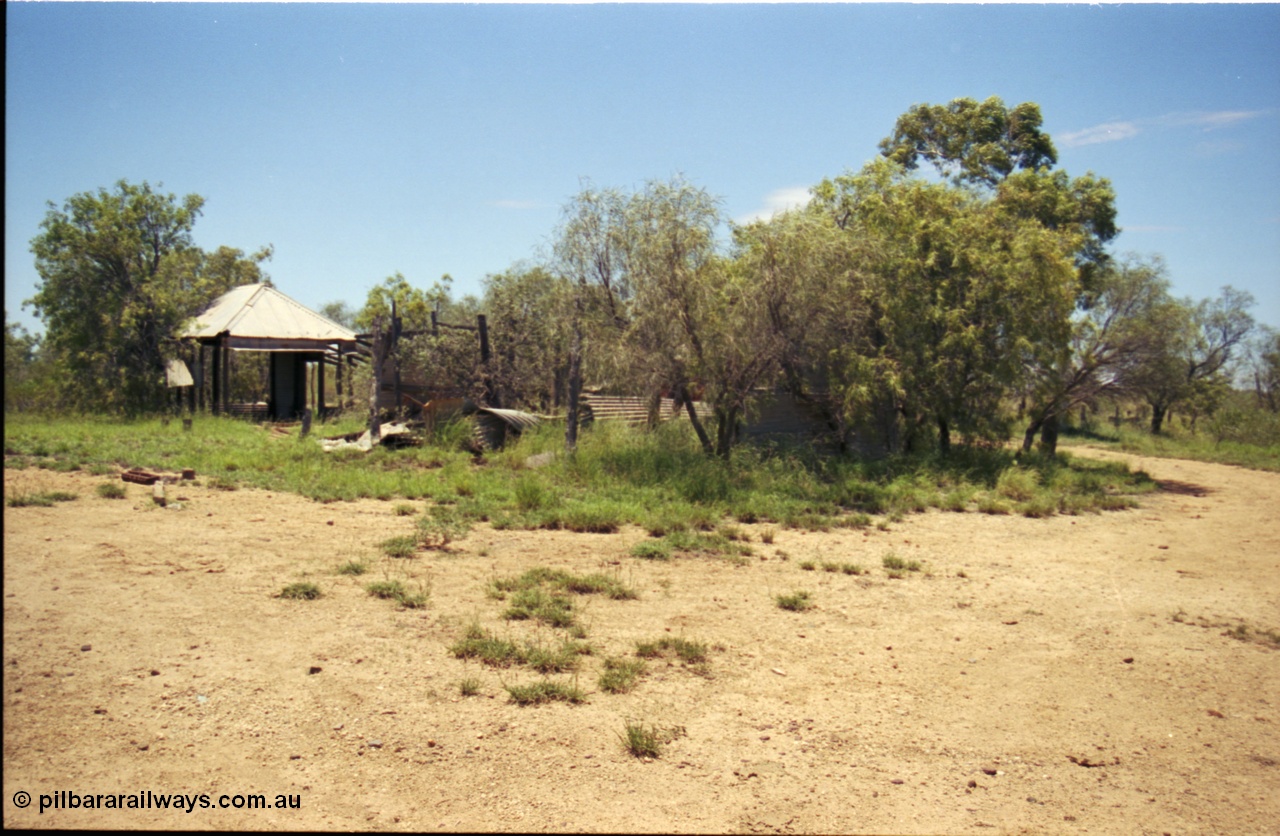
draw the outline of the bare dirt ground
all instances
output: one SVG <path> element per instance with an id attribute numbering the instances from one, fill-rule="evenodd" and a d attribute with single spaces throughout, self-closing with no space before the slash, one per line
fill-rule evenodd
<path id="1" fill-rule="evenodd" d="M 294 496 L 193 486 L 169 489 L 182 508 L 154 506 L 149 488 L 130 486 L 127 500 L 100 499 L 93 488 L 107 477 L 6 469 L 5 492 L 57 489 L 77 493 L 75 502 L 4 510 L 4 826 L 125 829 L 1004 833 L 1280 833 L 1280 650 L 1229 629 L 1280 630 L 1280 475 L 1207 464 L 1128 458 L 1164 484 L 1135 511 L 1044 520 L 936 512 L 909 517 L 888 531 L 780 532 L 769 546 L 750 525 L 755 553 L 747 566 L 707 557 L 652 563 L 627 556 L 642 530 L 610 535 L 476 530 L 451 551 L 397 562 L 377 556 L 376 542 L 414 527 L 385 501 L 321 505 Z M 502 685 L 538 679 L 527 668 L 496 671 L 454 659 L 447 650 L 470 622 L 522 636 L 533 628 L 504 622 L 485 584 L 536 566 L 614 572 L 640 592 L 639 600 L 582 599 L 582 617 L 596 650 L 578 675 L 588 703 L 513 706 Z M 596 689 L 601 658 L 634 652 L 635 641 L 680 635 L 715 646 L 705 675 L 659 660 L 631 694 L 614 695 Z M 142 793 L 208 793 L 211 809 L 38 809 L 38 795 Z M 367 595 L 363 585 L 390 572 L 431 585 L 427 610 L 403 610 Z M 674 737 L 657 761 L 632 758 L 618 740 L 628 718 L 654 724 Z M 300 809 L 219 809 L 220 795 L 297 796 Z M 890 551 L 924 562 L 926 571 L 888 580 L 880 559 Z M 800 569 L 803 560 L 857 562 L 873 570 L 865 577 Z M 817 608 L 801 614 L 778 609 L 773 596 L 798 589 L 811 591 Z M 275 597 L 286 583 L 316 581 L 325 597 L 299 602 Z M 338 575 L 336 566 L 365 557 L 375 568 L 362 578 Z M 462 698 L 457 684 L 468 676 L 482 681 L 481 695 Z M 18 791 L 31 793 L 31 807 L 15 806 Z"/>

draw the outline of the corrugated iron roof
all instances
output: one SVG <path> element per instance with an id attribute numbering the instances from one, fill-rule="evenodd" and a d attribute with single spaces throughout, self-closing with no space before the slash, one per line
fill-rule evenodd
<path id="1" fill-rule="evenodd" d="M 233 337 L 280 340 L 305 340 L 329 342 L 351 342 L 357 338 L 354 332 L 303 305 L 272 287 L 259 283 L 234 288 L 215 300 L 186 327 L 180 336 L 187 338 L 213 338 L 226 331 Z"/>

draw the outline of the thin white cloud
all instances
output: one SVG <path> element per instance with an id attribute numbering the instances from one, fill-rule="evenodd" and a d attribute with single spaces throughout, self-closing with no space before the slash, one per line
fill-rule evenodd
<path id="1" fill-rule="evenodd" d="M 745 225 L 760 220 L 768 220 L 777 214 L 806 205 L 810 199 L 810 191 L 808 187 L 800 186 L 779 188 L 766 196 L 761 207 L 752 212 L 734 219 L 738 225 Z"/>
<path id="2" fill-rule="evenodd" d="M 1211 129 L 1234 124 L 1262 116 L 1267 111 L 1256 110 L 1252 111 L 1225 111 L 1180 113 L 1170 114 L 1161 119 L 1173 124 L 1182 124 L 1200 126 Z"/>
<path id="3" fill-rule="evenodd" d="M 1152 127 L 1183 126 L 1200 127 L 1208 131 L 1241 123 L 1268 114 L 1267 110 L 1224 110 L 1216 111 L 1174 112 L 1150 119 L 1114 121 L 1076 131 L 1062 134 L 1057 138 L 1059 143 L 1065 147 L 1077 147 L 1129 139 Z"/>
<path id="4" fill-rule="evenodd" d="M 1137 122 L 1127 121 L 1105 123 L 1075 132 L 1071 132 L 1060 135 L 1059 142 L 1066 147 L 1075 147 L 1126 140 L 1141 132 Z"/>

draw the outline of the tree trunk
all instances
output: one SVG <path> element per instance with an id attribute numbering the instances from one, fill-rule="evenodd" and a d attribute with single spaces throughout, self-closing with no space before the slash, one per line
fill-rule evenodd
<path id="1" fill-rule="evenodd" d="M 698 416 L 692 400 L 688 395 L 686 387 L 682 384 L 677 391 L 677 396 L 683 403 L 687 414 L 704 451 L 709 456 L 714 455 L 715 450 L 709 437 Z"/>
<path id="2" fill-rule="evenodd" d="M 731 449 L 736 437 L 737 423 L 737 410 L 732 409 L 723 411 L 717 410 L 717 430 L 716 455 L 725 460 L 729 459 Z"/>
<path id="3" fill-rule="evenodd" d="M 1039 433 L 1045 421 L 1041 418 L 1037 418 L 1032 420 L 1025 433 L 1020 451 L 1024 454 L 1030 453 L 1032 449 L 1036 435 Z"/>
<path id="4" fill-rule="evenodd" d="M 1152 409 L 1151 424 L 1151 433 L 1158 436 L 1161 432 L 1163 424 L 1167 411 L 1166 407 L 1157 407 L 1153 405 Z"/>
<path id="5" fill-rule="evenodd" d="M 575 316 L 571 341 L 568 374 L 568 390 L 566 424 L 565 447 L 567 455 L 572 455 L 576 449 L 578 435 L 579 409 L 582 386 L 582 335 L 580 319 Z"/>
<path id="6" fill-rule="evenodd" d="M 949 455 L 951 447 L 950 429 L 947 421 L 941 417 L 937 417 L 937 423 L 939 434 L 939 450 L 941 455 L 945 457 Z"/>
<path id="7" fill-rule="evenodd" d="M 375 446 L 380 440 L 380 417 L 378 403 L 385 353 L 382 316 L 377 316 L 373 324 L 372 347 L 372 380 L 369 404 L 370 408 L 369 429 L 371 441 Z"/>
<path id="8" fill-rule="evenodd" d="M 1056 449 L 1059 433 L 1059 419 L 1056 414 L 1050 416 L 1044 420 L 1040 436 L 1041 452 L 1049 456 L 1056 456 Z"/>

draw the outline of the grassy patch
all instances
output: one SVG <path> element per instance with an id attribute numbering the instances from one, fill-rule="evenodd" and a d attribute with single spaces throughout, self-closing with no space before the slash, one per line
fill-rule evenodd
<path id="1" fill-rule="evenodd" d="M 462 639 L 450 646 L 449 652 L 457 658 L 477 660 L 492 667 L 508 667 L 521 661 L 521 652 L 517 645 L 505 639 L 500 638 L 486 631 L 477 624 L 471 624 Z"/>
<path id="2" fill-rule="evenodd" d="M 811 609 L 814 605 L 812 601 L 811 593 L 804 591 L 796 591 L 790 594 L 779 595 L 775 597 L 775 602 L 779 608 L 790 611 L 801 612 Z"/>
<path id="3" fill-rule="evenodd" d="M 366 563 L 358 561 L 350 561 L 337 568 L 338 574 L 342 575 L 357 576 L 365 574 L 369 568 Z"/>
<path id="4" fill-rule="evenodd" d="M 284 587 L 278 597 L 295 600 L 314 600 L 320 598 L 322 595 L 321 591 L 316 584 L 308 582 L 295 582 Z"/>
<path id="5" fill-rule="evenodd" d="M 402 559 L 411 557 L 415 554 L 418 544 L 417 538 L 410 536 L 396 536 L 384 540 L 377 544 L 379 549 L 388 557 Z"/>
<path id="6" fill-rule="evenodd" d="M 645 727 L 644 724 L 628 722 L 622 736 L 622 743 L 627 752 L 638 758 L 648 758 L 657 759 L 661 756 L 662 743 L 660 731 L 653 726 Z"/>
<path id="7" fill-rule="evenodd" d="M 72 501 L 78 498 L 76 494 L 63 491 L 49 491 L 29 493 L 25 492 L 11 494 L 5 500 L 7 507 L 49 507 L 58 502 Z"/>
<path id="8" fill-rule="evenodd" d="M 175 462 L 196 469 L 213 488 L 242 487 L 298 493 L 325 503 L 375 497 L 434 502 L 420 518 L 419 548 L 443 548 L 463 537 L 474 522 L 488 520 L 497 528 L 556 528 L 587 532 L 612 532 L 633 523 L 664 539 L 671 553 L 743 555 L 747 546 L 739 525 L 769 523 L 759 536 L 766 542 L 781 528 L 825 530 L 838 526 L 867 526 L 873 513 L 891 519 L 929 507 L 960 509 L 989 497 L 987 511 L 1029 503 L 1018 512 L 1079 513 L 1129 506 L 1131 496 L 1150 488 L 1151 481 L 1116 464 L 1031 455 L 1016 462 L 1010 450 L 956 447 L 945 459 L 934 455 L 897 456 L 875 461 L 822 453 L 802 447 L 737 445 L 727 461 L 705 457 L 686 422 L 669 422 L 650 432 L 604 421 L 581 435 L 575 457 L 560 457 L 534 472 L 523 467 L 525 458 L 558 447 L 557 428 L 548 426 L 523 434 L 519 440 L 478 468 L 461 446 L 469 425 L 461 421 L 439 430 L 421 446 L 359 454 L 325 454 L 313 440 L 281 439 L 244 420 L 198 415 L 191 431 L 153 419 L 52 418 L 21 415 L 5 416 L 6 463 L 43 463 L 52 469 L 81 467 L 96 473 L 126 467 L 172 469 Z M 334 435 L 363 429 L 359 417 L 323 424 L 314 435 Z M 405 503 L 398 503 L 391 513 L 404 514 Z"/>
<path id="9" fill-rule="evenodd" d="M 567 682 L 551 680 L 543 680 L 527 685 L 509 685 L 505 687 L 512 703 L 523 706 L 542 704 L 547 702 L 560 701 L 576 704 L 586 702 L 586 696 L 577 686 Z"/>
<path id="10" fill-rule="evenodd" d="M 631 555 L 642 559 L 655 560 L 670 560 L 672 551 L 671 546 L 668 542 L 648 540 L 636 544 L 630 551 Z"/>
<path id="11" fill-rule="evenodd" d="M 458 509 L 447 506 L 438 505 L 430 508 L 428 512 L 417 520 L 417 541 L 423 548 L 440 550 L 445 548 L 452 542 L 465 536 L 470 532 L 471 524 Z"/>
<path id="12" fill-rule="evenodd" d="M 603 574 L 577 575 L 561 570 L 538 567 L 517 576 L 496 579 L 490 582 L 488 592 L 490 597 L 500 600 L 510 599 L 508 608 L 502 616 L 509 620 L 537 620 L 554 627 L 567 628 L 574 624 L 570 595 L 600 594 L 614 600 L 630 600 L 638 597 L 638 593 L 614 577 Z"/>
<path id="13" fill-rule="evenodd" d="M 646 670 L 646 664 L 641 659 L 606 658 L 598 682 L 599 690 L 611 693 L 626 693 L 632 690 L 638 682 L 639 678 Z"/>
<path id="14" fill-rule="evenodd" d="M 465 678 L 459 682 L 459 692 L 461 696 L 467 697 L 480 695 L 482 686 L 480 680 L 476 678 Z"/>
<path id="15" fill-rule="evenodd" d="M 907 572 L 919 572 L 922 568 L 921 561 L 905 559 L 892 551 L 882 557 L 882 564 L 889 578 L 900 579 L 904 577 Z"/>
<path id="16" fill-rule="evenodd" d="M 107 482 L 96 485 L 95 492 L 99 497 L 110 499 L 124 499 L 127 495 L 127 489 L 122 485 L 115 482 Z"/>
<path id="17" fill-rule="evenodd" d="M 671 654 L 688 664 L 700 664 L 708 661 L 709 648 L 705 644 L 680 637 L 664 637 L 657 640 L 637 643 L 636 656 L 643 658 L 662 658 Z"/>

